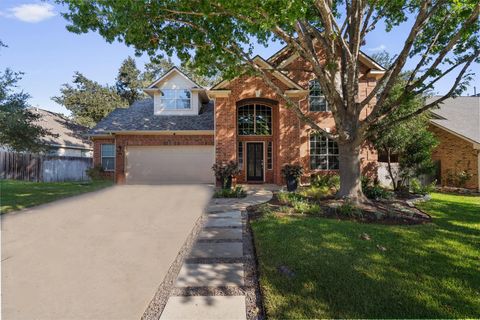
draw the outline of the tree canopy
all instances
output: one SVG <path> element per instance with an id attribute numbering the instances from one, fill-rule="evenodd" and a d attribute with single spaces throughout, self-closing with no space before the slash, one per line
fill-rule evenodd
<path id="1" fill-rule="evenodd" d="M 72 23 L 67 27 L 71 32 L 82 33 L 96 31 L 110 42 L 118 40 L 135 47 L 138 52 L 145 52 L 155 57 L 164 53 L 170 56 L 176 54 L 182 62 L 189 62 L 199 73 L 212 76 L 220 71 L 227 78 L 249 71 L 264 79 L 286 102 L 287 107 L 293 110 L 302 121 L 339 143 L 341 187 L 338 196 L 347 196 L 355 201 L 364 199 L 360 181 L 360 145 L 364 142 L 373 126 L 382 130 L 378 123 L 412 96 L 424 94 L 446 75 L 455 75 L 450 88 L 444 96 L 396 120 L 401 121 L 416 116 L 449 97 L 460 94 L 471 79 L 469 72 L 472 63 L 479 62 L 480 42 L 478 35 L 480 5 L 478 0 L 379 0 L 331 1 L 310 0 L 268 1 L 253 0 L 249 1 L 217 0 L 205 1 L 177 0 L 173 1 L 93 1 L 57 0 L 69 8 L 63 16 Z M 286 95 L 269 79 L 272 71 L 271 67 L 263 68 L 254 63 L 253 55 L 255 44 L 266 45 L 273 40 L 282 41 L 293 52 L 305 60 L 321 86 L 335 121 L 335 131 L 328 132 L 302 111 L 296 101 Z M 386 33 L 402 25 L 408 25 L 404 42 L 391 65 L 366 98 L 359 99 L 359 76 L 361 72 L 360 54 L 368 35 L 383 24 Z M 414 65 L 397 100 L 387 99 L 408 62 Z M 367 105 L 372 109 L 366 119 L 360 116 Z M 384 122 L 385 127 L 393 124 Z"/>
<path id="2" fill-rule="evenodd" d="M 130 105 L 137 100 L 139 100 L 143 95 L 142 88 L 143 90 L 143 84 L 140 77 L 141 71 L 137 68 L 135 60 L 131 57 L 129 57 L 123 61 L 119 69 L 118 74 L 116 80 L 116 89 L 119 96 L 126 100 L 129 106 Z"/>
<path id="3" fill-rule="evenodd" d="M 46 136 L 54 136 L 51 132 L 34 123 L 39 119 L 40 115 L 30 112 L 29 107 L 28 100 L 30 96 L 25 92 L 15 90 L 18 82 L 21 78 L 21 73 L 7 69 L 2 73 L 0 73 L 0 144 L 8 147 L 16 151 L 21 151 L 38 152 L 46 150 L 46 146 L 42 138 Z"/>
<path id="4" fill-rule="evenodd" d="M 114 87 L 106 85 L 102 85 L 85 77 L 82 73 L 76 72 L 74 75 L 72 84 L 64 84 L 60 90 L 61 95 L 52 98 L 53 101 L 64 106 L 72 112 L 73 120 L 77 123 L 88 127 L 92 127 L 112 111 L 116 108 L 123 107 L 128 107 L 128 102 L 119 95 Z"/>

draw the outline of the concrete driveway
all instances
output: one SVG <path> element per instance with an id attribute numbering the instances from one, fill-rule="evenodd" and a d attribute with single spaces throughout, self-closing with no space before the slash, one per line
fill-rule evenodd
<path id="1" fill-rule="evenodd" d="M 2 216 L 1 254 L 2 304 L 2 320 L 16 319 L 90 319 L 140 319 L 188 235 L 210 199 L 213 188 L 205 185 L 185 185 L 135 186 L 114 186 L 104 190 L 59 201 L 24 211 Z"/>

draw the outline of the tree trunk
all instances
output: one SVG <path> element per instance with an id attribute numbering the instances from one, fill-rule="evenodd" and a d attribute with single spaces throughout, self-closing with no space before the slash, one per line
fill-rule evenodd
<path id="1" fill-rule="evenodd" d="M 394 190 L 397 191 L 398 186 L 397 183 L 396 178 L 393 173 L 393 170 L 391 166 L 391 155 L 390 148 L 385 148 L 385 149 L 387 152 L 387 169 L 390 177 L 392 181 L 392 185 Z"/>
<path id="2" fill-rule="evenodd" d="M 340 184 L 340 189 L 336 196 L 339 198 L 348 198 L 356 204 L 369 201 L 364 195 L 362 190 L 361 181 L 360 154 L 360 146 L 351 142 L 344 143 L 338 142 L 339 152 L 339 162 Z"/>

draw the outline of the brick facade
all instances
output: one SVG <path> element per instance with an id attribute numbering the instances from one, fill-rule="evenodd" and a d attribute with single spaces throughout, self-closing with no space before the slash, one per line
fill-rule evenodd
<path id="1" fill-rule="evenodd" d="M 311 174 L 326 171 L 310 171 L 310 127 L 300 121 L 293 111 L 287 109 L 285 101 L 259 77 L 247 76 L 242 76 L 231 81 L 225 88 L 231 91 L 227 97 L 217 97 L 215 101 L 215 118 L 216 124 L 215 129 L 216 161 L 221 162 L 233 160 L 237 160 L 237 153 L 238 143 L 242 141 L 272 142 L 273 150 L 273 166 L 271 170 L 265 169 L 264 179 L 266 183 L 284 184 L 280 169 L 286 164 L 299 163 L 304 167 L 305 174 L 302 180 L 307 181 Z M 272 107 L 272 125 L 273 131 L 271 136 L 243 136 L 237 134 L 237 107 L 245 98 Z M 305 89 L 308 89 L 309 81 L 314 78 L 313 74 L 301 70 L 309 69 L 307 65 L 299 58 L 287 65 L 287 75 Z M 334 129 L 334 120 L 330 112 L 308 112 L 308 96 L 292 99 L 299 103 L 303 111 L 312 118 L 323 128 Z M 367 144 L 362 149 L 362 166 L 365 175 L 376 176 L 377 152 Z M 365 98 L 376 84 L 376 80 L 372 78 L 367 78 L 362 75 L 360 79 L 360 91 L 359 98 Z M 241 173 L 237 178 L 239 182 L 246 182 L 246 164 Z M 275 77 L 270 78 L 283 90 L 289 89 Z M 244 144 L 244 163 L 246 162 L 246 148 Z M 371 110 L 367 105 L 364 116 Z M 263 157 L 266 161 L 266 150 Z"/>
<path id="2" fill-rule="evenodd" d="M 163 146 L 186 145 L 214 145 L 214 140 L 213 135 L 186 135 L 171 134 L 167 135 L 116 135 L 111 138 L 93 138 L 94 148 L 94 165 L 101 164 L 101 144 L 110 143 L 115 143 L 115 172 L 109 172 L 105 174 L 111 178 L 115 177 L 115 182 L 121 184 L 125 183 L 125 149 L 129 146 Z"/>
<path id="3" fill-rule="evenodd" d="M 472 174 L 471 178 L 466 183 L 465 187 L 471 189 L 475 189 L 479 190 L 479 164 L 480 150 L 474 148 L 472 143 L 434 125 L 430 125 L 429 130 L 434 133 L 439 141 L 439 144 L 432 154 L 432 160 L 440 162 L 440 182 L 442 186 L 453 186 L 449 181 L 449 175 L 457 173 L 461 171 L 466 171 Z"/>

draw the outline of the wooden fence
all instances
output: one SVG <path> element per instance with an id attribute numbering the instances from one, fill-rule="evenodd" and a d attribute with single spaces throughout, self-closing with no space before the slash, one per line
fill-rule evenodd
<path id="1" fill-rule="evenodd" d="M 44 182 L 78 181 L 90 179 L 86 174 L 86 170 L 92 167 L 92 158 L 80 157 L 65 157 L 37 155 L 26 153 L 4 152 L 0 150 L 0 179 L 9 179 Z"/>

